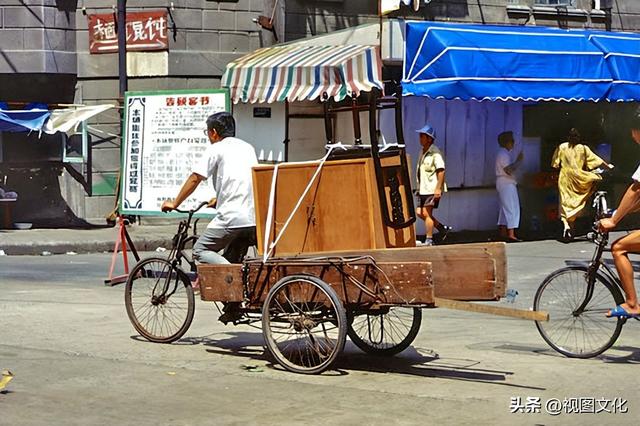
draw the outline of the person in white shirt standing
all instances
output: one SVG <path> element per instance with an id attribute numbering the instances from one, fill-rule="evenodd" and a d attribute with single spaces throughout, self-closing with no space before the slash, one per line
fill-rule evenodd
<path id="1" fill-rule="evenodd" d="M 255 238 L 255 216 L 252 181 L 252 167 L 258 164 L 254 148 L 248 143 L 235 137 L 235 121 L 229 112 L 219 112 L 208 117 L 206 133 L 211 143 L 200 161 L 193 167 L 192 172 L 185 182 L 176 198 L 163 203 L 161 208 L 163 212 L 174 210 L 191 194 L 202 181 L 211 177 L 216 196 L 216 215 L 194 245 L 193 250 L 194 259 L 201 263 L 219 264 L 226 263 L 234 257 L 233 242 L 239 238 Z M 224 256 L 217 253 L 225 248 Z"/>
<path id="2" fill-rule="evenodd" d="M 521 151 L 514 162 L 512 159 L 511 153 L 515 144 L 512 131 L 505 131 L 498 135 L 498 142 L 500 146 L 496 158 L 495 166 L 496 180 L 496 188 L 498 192 L 499 200 L 499 215 L 497 224 L 500 236 L 508 242 L 517 242 L 521 240 L 516 237 L 515 230 L 519 227 L 520 217 L 520 206 L 517 188 L 517 183 L 514 173 L 517 168 L 522 161 L 523 155 Z"/>
<path id="3" fill-rule="evenodd" d="M 423 128 L 416 130 L 419 133 L 420 143 L 423 149 L 417 167 L 417 191 L 418 199 L 417 216 L 425 221 L 426 234 L 425 245 L 433 245 L 433 233 L 434 227 L 438 230 L 441 241 L 445 239 L 447 234 L 452 228 L 439 222 L 433 215 L 433 210 L 437 208 L 443 193 L 446 192 L 445 175 L 445 164 L 443 156 L 439 149 L 434 144 L 436 137 L 435 129 L 427 123 Z"/>

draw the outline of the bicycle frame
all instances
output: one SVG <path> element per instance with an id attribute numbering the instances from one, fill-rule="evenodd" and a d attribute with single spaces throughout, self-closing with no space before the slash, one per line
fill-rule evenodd
<path id="1" fill-rule="evenodd" d="M 602 255 L 608 243 L 609 238 L 609 234 L 605 232 L 601 232 L 598 227 L 599 220 L 611 215 L 607 208 L 606 191 L 597 191 L 594 197 L 593 205 L 596 209 L 595 221 L 592 234 L 590 234 L 592 239 L 597 245 L 596 250 L 588 267 L 587 289 L 585 298 L 578 308 L 573 311 L 573 316 L 577 317 L 582 314 L 590 301 L 593 295 L 596 277 L 600 270 L 603 270 L 602 278 L 606 279 L 611 285 L 614 285 L 621 289 L 621 285 L 617 276 L 611 268 L 602 262 Z"/>
<path id="2" fill-rule="evenodd" d="M 171 269 L 165 278 L 162 291 L 159 296 L 154 296 L 156 304 L 162 302 L 161 298 L 171 297 L 175 292 L 179 283 L 179 275 L 182 274 L 186 277 L 191 280 L 192 277 L 182 267 L 182 260 L 184 260 L 189 264 L 191 273 L 196 273 L 196 264 L 192 257 L 188 256 L 185 251 L 186 245 L 191 242 L 195 242 L 198 238 L 195 232 L 195 223 L 194 226 L 194 233 L 189 235 L 192 220 L 195 213 L 208 203 L 203 201 L 199 206 L 194 209 L 186 211 L 175 209 L 178 213 L 187 213 L 188 217 L 179 223 L 178 230 L 174 236 L 172 242 L 172 247 L 167 259 L 170 263 Z M 175 280 L 173 280 L 173 287 L 171 290 L 171 280 L 173 276 L 172 270 L 176 270 Z M 159 283 L 155 284 L 153 291 L 154 295 Z"/>

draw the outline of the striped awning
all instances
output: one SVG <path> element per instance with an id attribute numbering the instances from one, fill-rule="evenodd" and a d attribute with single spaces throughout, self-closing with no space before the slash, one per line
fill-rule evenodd
<path id="1" fill-rule="evenodd" d="M 356 45 L 342 46 L 316 46 L 292 44 L 259 49 L 228 64 L 222 79 L 222 86 L 230 89 L 232 102 L 268 103 L 279 101 L 314 100 L 325 93 L 337 101 L 341 100 L 347 96 L 356 96 L 375 87 L 382 90 L 381 73 L 381 61 L 376 47 Z"/>

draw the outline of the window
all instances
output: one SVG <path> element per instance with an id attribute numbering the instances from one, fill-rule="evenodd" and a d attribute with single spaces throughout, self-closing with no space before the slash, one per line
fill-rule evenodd
<path id="1" fill-rule="evenodd" d="M 575 6 L 575 0 L 535 0 L 535 5 L 540 5 L 559 6 Z"/>
<path id="2" fill-rule="evenodd" d="M 612 7 L 612 0 L 594 0 L 593 3 L 593 9 L 600 10 L 611 9 Z"/>

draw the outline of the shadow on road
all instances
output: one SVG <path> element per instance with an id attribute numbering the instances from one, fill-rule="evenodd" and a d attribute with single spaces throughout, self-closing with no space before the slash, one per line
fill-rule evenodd
<path id="1" fill-rule="evenodd" d="M 630 352 L 626 355 L 620 356 L 612 356 L 605 353 L 599 357 L 606 363 L 628 363 L 633 364 L 640 363 L 640 348 L 635 347 L 623 346 L 616 346 L 614 345 L 611 349 L 619 351 L 623 351 Z"/>
<path id="2" fill-rule="evenodd" d="M 478 383 L 496 384 L 505 386 L 541 390 L 545 390 L 543 388 L 506 382 L 507 376 L 511 376 L 514 372 L 480 368 L 480 361 L 470 359 L 454 358 L 441 358 L 437 353 L 429 349 L 412 347 L 393 357 L 382 357 L 356 352 L 345 353 L 337 362 L 337 367 L 341 369 L 355 370 L 369 372 L 392 373 L 434 378 L 466 381 Z"/>
<path id="3" fill-rule="evenodd" d="M 338 359 L 333 370 L 323 373 L 323 375 L 348 375 L 350 371 L 360 371 L 370 373 L 392 373 L 415 376 L 467 381 L 530 389 L 545 390 L 542 388 L 511 383 L 506 383 L 506 377 L 513 375 L 513 372 L 479 368 L 481 362 L 476 360 L 451 358 L 443 359 L 434 351 L 430 349 L 410 347 L 398 355 L 391 357 L 384 357 L 367 354 L 362 352 L 348 340 L 344 350 Z M 284 370 L 280 366 L 272 363 L 271 356 L 265 348 L 262 333 L 258 332 L 240 332 L 223 333 L 218 337 L 213 335 L 183 338 L 173 344 L 195 345 L 199 344 L 205 346 L 208 353 L 221 355 L 229 355 L 251 360 L 266 362 L 267 367 L 278 370 Z"/>

